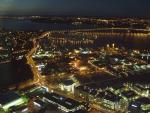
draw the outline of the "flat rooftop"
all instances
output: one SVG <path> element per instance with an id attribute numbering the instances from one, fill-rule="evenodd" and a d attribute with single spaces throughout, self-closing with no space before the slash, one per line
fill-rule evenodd
<path id="1" fill-rule="evenodd" d="M 143 104 L 150 104 L 150 98 L 143 97 L 141 98 L 137 98 L 139 99 L 135 100 L 135 102 Z"/>
<path id="2" fill-rule="evenodd" d="M 43 96 L 46 98 L 58 104 L 67 108 L 67 109 L 71 109 L 75 107 L 78 107 L 80 104 L 81 103 L 77 101 L 69 98 L 67 98 L 61 95 L 54 93 L 47 93 Z"/>
<path id="3" fill-rule="evenodd" d="M 116 102 L 120 101 L 121 97 L 116 95 L 113 93 L 109 91 L 106 91 L 105 94 L 104 99 L 114 102 Z"/>
<path id="4" fill-rule="evenodd" d="M 125 92 L 121 92 L 123 93 L 121 94 L 127 98 L 131 98 L 137 95 L 136 94 L 134 91 L 124 91 Z"/>
<path id="5" fill-rule="evenodd" d="M 3 105 L 7 104 L 20 98 L 20 97 L 17 93 L 9 91 L 10 92 L 0 93 L 0 104 Z"/>
<path id="6" fill-rule="evenodd" d="M 63 84 L 67 86 L 74 84 L 74 81 L 72 80 L 65 80 L 60 83 Z"/>

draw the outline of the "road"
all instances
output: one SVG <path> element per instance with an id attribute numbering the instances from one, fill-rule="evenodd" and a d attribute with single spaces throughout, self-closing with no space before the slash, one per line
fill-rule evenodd
<path id="1" fill-rule="evenodd" d="M 72 94 L 68 93 L 67 94 L 59 90 L 59 88 L 54 85 L 48 84 L 44 81 L 38 70 L 34 61 L 32 58 L 33 54 L 37 51 L 38 47 L 38 45 L 36 48 L 35 44 L 34 46 L 31 50 L 26 56 L 27 60 L 27 63 L 30 65 L 34 76 L 34 80 L 27 83 L 23 83 L 20 87 L 20 88 L 24 88 L 30 86 L 34 84 L 41 85 L 41 86 L 43 85 L 48 87 L 51 92 L 52 90 L 57 93 L 61 95 L 63 95 L 73 99 L 76 100 L 82 101 L 82 100 L 76 97 Z M 36 39 L 41 39 L 47 36 L 50 37 L 51 32 L 46 32 L 37 38 L 33 40 L 34 44 L 36 42 Z M 108 111 L 103 109 L 101 110 L 96 110 L 96 108 L 93 108 L 96 106 L 90 106 L 94 109 L 91 110 L 94 110 L 89 113 L 91 113 L 95 111 L 103 111 L 101 112 L 95 112 L 98 113 L 104 113 L 102 112 L 107 113 L 111 113 Z"/>
<path id="2" fill-rule="evenodd" d="M 35 45 L 27 55 L 26 54 L 27 64 L 29 64 L 31 67 L 31 69 L 33 73 L 33 76 L 34 80 L 31 80 L 24 83 L 20 84 L 19 89 L 22 89 L 29 86 L 34 85 L 43 85 L 43 82 L 42 77 L 41 77 L 39 72 L 33 59 L 32 60 L 32 55 L 35 53 L 38 48 L 39 47 L 35 47 Z"/>
<path id="3" fill-rule="evenodd" d="M 49 88 L 49 91 L 54 91 L 54 92 L 64 96 L 68 96 L 66 97 L 71 98 L 75 100 L 82 101 L 84 100 L 80 98 L 75 96 L 76 95 L 74 95 L 70 93 L 66 93 L 60 90 L 57 86 L 49 84 L 46 83 L 43 79 L 38 70 L 34 61 L 32 57 L 35 52 L 37 51 L 38 47 L 34 46 L 31 50 L 26 56 L 27 60 L 27 62 L 31 67 L 34 77 L 34 80 L 29 82 L 22 85 L 21 88 L 22 88 L 35 84 L 43 86 L 42 85 L 49 87 L 47 88 Z M 91 109 L 90 113 L 94 113 L 96 110 L 96 113 L 104 113 L 99 111 L 101 110 L 97 110 L 92 106 L 90 107 L 94 109 Z M 41 34 L 43 35 L 37 38 L 38 39 L 39 39 L 43 38 L 48 35 L 50 35 L 51 32 L 46 32 L 45 34 Z M 36 41 L 34 38 L 33 42 L 35 43 Z M 110 112 L 106 112 L 106 109 L 105 112 L 106 113 L 108 113 Z M 102 110 L 100 111 L 104 111 L 105 110 Z"/>

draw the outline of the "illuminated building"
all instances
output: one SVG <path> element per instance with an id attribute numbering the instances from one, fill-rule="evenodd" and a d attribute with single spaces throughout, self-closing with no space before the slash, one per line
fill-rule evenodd
<path id="1" fill-rule="evenodd" d="M 141 97 L 143 98 L 139 98 L 134 101 L 130 104 L 129 109 L 131 112 L 141 113 L 149 113 L 150 109 L 150 99 L 149 98 Z M 149 112 L 147 112 L 147 111 L 148 111 Z"/>
<path id="2" fill-rule="evenodd" d="M 106 91 L 104 95 L 104 98 L 103 96 L 101 100 L 102 102 L 102 103 L 104 106 L 114 110 L 118 110 L 121 109 L 121 105 L 122 101 L 121 97 L 118 96 L 109 91 Z"/>
<path id="3" fill-rule="evenodd" d="M 15 106 L 19 106 L 23 104 L 27 103 L 28 99 L 24 97 L 22 97 L 16 93 L 14 92 L 9 92 L 1 94 L 0 95 L 0 107 L 4 109 L 6 111 L 10 110 L 8 109 Z"/>
<path id="4" fill-rule="evenodd" d="M 143 96 L 148 97 L 150 94 L 150 84 L 136 84 L 132 85 L 134 84 L 129 84 L 130 88 L 140 95 Z"/>
<path id="5" fill-rule="evenodd" d="M 145 70 L 150 69 L 150 64 L 137 64 L 133 66 L 134 70 L 137 71 Z"/>
<path id="6" fill-rule="evenodd" d="M 76 85 L 76 82 L 75 84 L 73 80 L 66 80 L 62 82 L 59 84 L 59 85 L 61 89 L 61 90 L 65 91 L 64 90 L 69 92 L 74 93 L 74 89 Z"/>
<path id="7" fill-rule="evenodd" d="M 29 110 L 27 106 L 22 106 L 20 107 L 13 107 L 11 110 L 12 113 L 29 113 Z"/>
<path id="8" fill-rule="evenodd" d="M 127 101 L 130 101 L 136 98 L 137 96 L 135 92 L 130 90 L 128 91 L 124 91 L 121 93 L 121 97 Z"/>
<path id="9" fill-rule="evenodd" d="M 47 102 L 54 105 L 58 107 L 58 109 L 59 109 L 65 112 L 75 112 L 79 110 L 83 110 L 84 108 L 84 106 L 79 102 L 75 100 L 68 98 L 65 97 L 55 93 L 46 93 L 43 98 L 43 101 Z"/>
<path id="10" fill-rule="evenodd" d="M 38 95 L 42 95 L 47 92 L 48 92 L 48 88 L 43 86 L 38 86 L 34 87 L 30 89 L 29 89 L 24 93 L 30 97 L 34 97 Z"/>
<path id="11" fill-rule="evenodd" d="M 39 99 L 38 99 L 34 100 L 33 104 L 34 102 L 34 107 L 38 110 L 40 110 L 46 107 L 45 103 L 41 100 Z"/>

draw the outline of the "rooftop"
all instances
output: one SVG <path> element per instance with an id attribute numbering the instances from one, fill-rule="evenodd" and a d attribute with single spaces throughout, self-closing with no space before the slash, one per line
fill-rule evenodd
<path id="1" fill-rule="evenodd" d="M 121 93 L 123 94 L 122 95 L 128 98 L 131 98 L 137 95 L 136 94 L 134 91 L 125 91 Z"/>
<path id="2" fill-rule="evenodd" d="M 134 102 L 137 102 L 143 104 L 150 104 L 150 99 L 145 97 L 141 97 L 143 98 L 139 98 Z"/>
<path id="3" fill-rule="evenodd" d="M 104 99 L 114 102 L 116 102 L 120 101 L 121 97 L 120 97 L 109 91 L 106 91 L 105 94 Z"/>
<path id="4" fill-rule="evenodd" d="M 0 104 L 3 105 L 7 104 L 11 102 L 20 98 L 20 97 L 17 93 L 9 91 L 9 92 L 4 93 L 0 93 Z"/>
<path id="5" fill-rule="evenodd" d="M 67 109 L 71 109 L 80 105 L 80 103 L 79 102 L 69 98 L 67 98 L 61 95 L 54 93 L 47 93 L 43 96 L 46 98 L 58 104 L 67 108 Z"/>
<path id="6" fill-rule="evenodd" d="M 65 80 L 60 83 L 63 84 L 67 86 L 71 85 L 75 82 L 72 80 Z"/>

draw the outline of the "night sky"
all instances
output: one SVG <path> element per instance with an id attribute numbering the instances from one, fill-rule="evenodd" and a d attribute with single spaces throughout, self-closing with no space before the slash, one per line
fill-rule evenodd
<path id="1" fill-rule="evenodd" d="M 150 0 L 0 0 L 0 15 L 63 15 L 88 16 L 92 16 L 111 17 L 150 17 Z"/>

